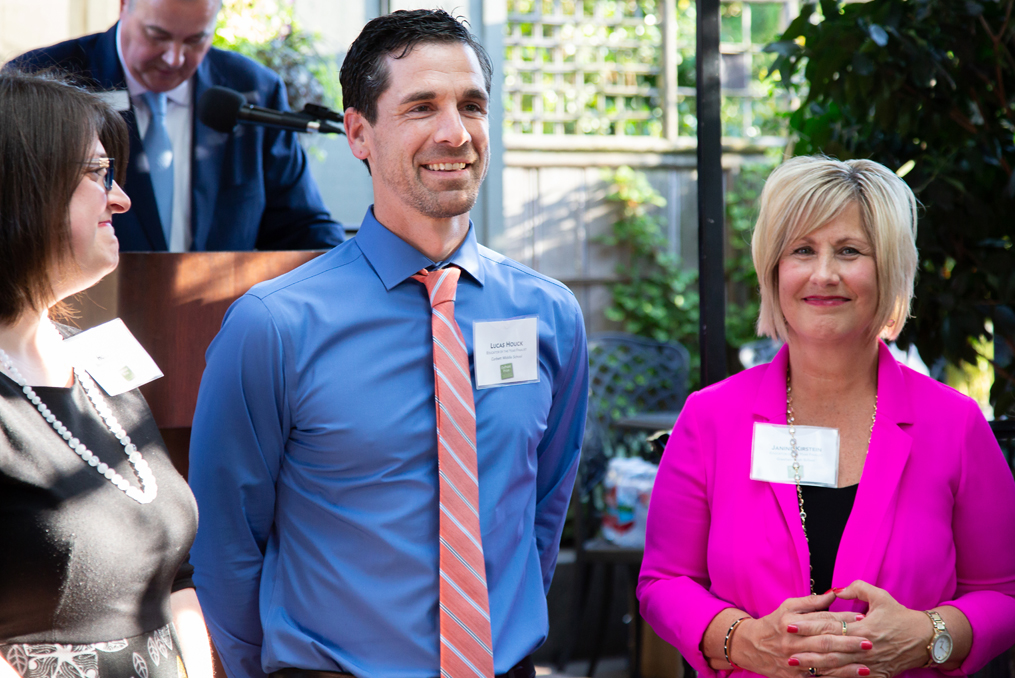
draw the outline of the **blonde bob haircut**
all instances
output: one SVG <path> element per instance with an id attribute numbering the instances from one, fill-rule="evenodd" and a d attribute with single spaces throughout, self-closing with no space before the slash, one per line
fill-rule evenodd
<path id="1" fill-rule="evenodd" d="M 760 286 L 761 300 L 757 333 L 784 341 L 788 341 L 788 328 L 780 305 L 778 271 L 780 259 L 791 244 L 833 220 L 849 205 L 858 205 L 863 230 L 873 249 L 877 277 L 878 303 L 870 334 L 871 341 L 880 336 L 890 340 L 897 337 L 909 315 L 918 260 L 916 247 L 917 203 L 914 194 L 905 182 L 885 166 L 869 160 L 840 161 L 822 156 L 804 156 L 791 159 L 774 170 L 767 180 L 760 198 L 760 211 L 752 239 L 752 255 Z"/>

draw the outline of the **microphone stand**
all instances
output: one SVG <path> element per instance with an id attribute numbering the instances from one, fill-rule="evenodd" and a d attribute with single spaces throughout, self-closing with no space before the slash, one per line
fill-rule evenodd
<path id="1" fill-rule="evenodd" d="M 299 114 L 304 115 L 313 120 L 341 124 L 345 121 L 342 113 L 321 105 L 312 103 L 306 103 Z M 344 134 L 344 128 L 340 128 L 339 131 L 332 133 Z"/>

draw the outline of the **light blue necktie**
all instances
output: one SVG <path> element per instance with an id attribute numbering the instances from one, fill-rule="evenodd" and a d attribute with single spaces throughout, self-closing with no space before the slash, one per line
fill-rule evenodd
<path id="1" fill-rule="evenodd" d="M 151 116 L 143 141 L 150 168 L 150 175 L 167 247 L 169 246 L 172 223 L 174 184 L 173 167 L 173 150 L 166 124 L 166 116 L 167 98 L 165 93 L 146 92 L 142 95 L 149 109 Z"/>

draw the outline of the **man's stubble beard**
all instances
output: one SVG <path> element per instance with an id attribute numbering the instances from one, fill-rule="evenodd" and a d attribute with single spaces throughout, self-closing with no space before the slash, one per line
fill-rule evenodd
<path id="1" fill-rule="evenodd" d="M 480 187 L 485 179 L 489 167 L 488 156 L 483 156 L 479 159 L 485 162 L 480 174 L 471 191 L 459 199 L 455 199 L 451 204 L 442 204 L 441 197 L 448 193 L 433 191 L 427 188 L 422 179 L 423 168 L 420 166 L 415 168 L 415 180 L 405 193 L 407 202 L 415 210 L 429 218 L 440 219 L 448 219 L 468 213 L 476 203 Z M 470 172 L 476 167 L 475 163 L 470 166 Z"/>
<path id="2" fill-rule="evenodd" d="M 448 204 L 442 204 L 441 194 L 421 191 L 410 193 L 409 200 L 411 207 L 418 212 L 430 218 L 439 219 L 453 218 L 469 212 L 478 200 L 479 182 L 470 193 L 453 200 Z"/>

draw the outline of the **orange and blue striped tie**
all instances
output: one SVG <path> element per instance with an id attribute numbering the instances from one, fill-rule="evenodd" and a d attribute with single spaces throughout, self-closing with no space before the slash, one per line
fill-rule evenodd
<path id="1" fill-rule="evenodd" d="M 444 678 L 492 678 L 494 672 L 487 586 L 480 528 L 475 409 L 466 347 L 459 327 L 454 318 L 454 303 L 461 269 L 450 267 L 436 271 L 421 271 L 412 277 L 426 286 L 431 303 L 438 448 L 439 496 L 440 578 L 439 590 L 440 670 Z"/>

